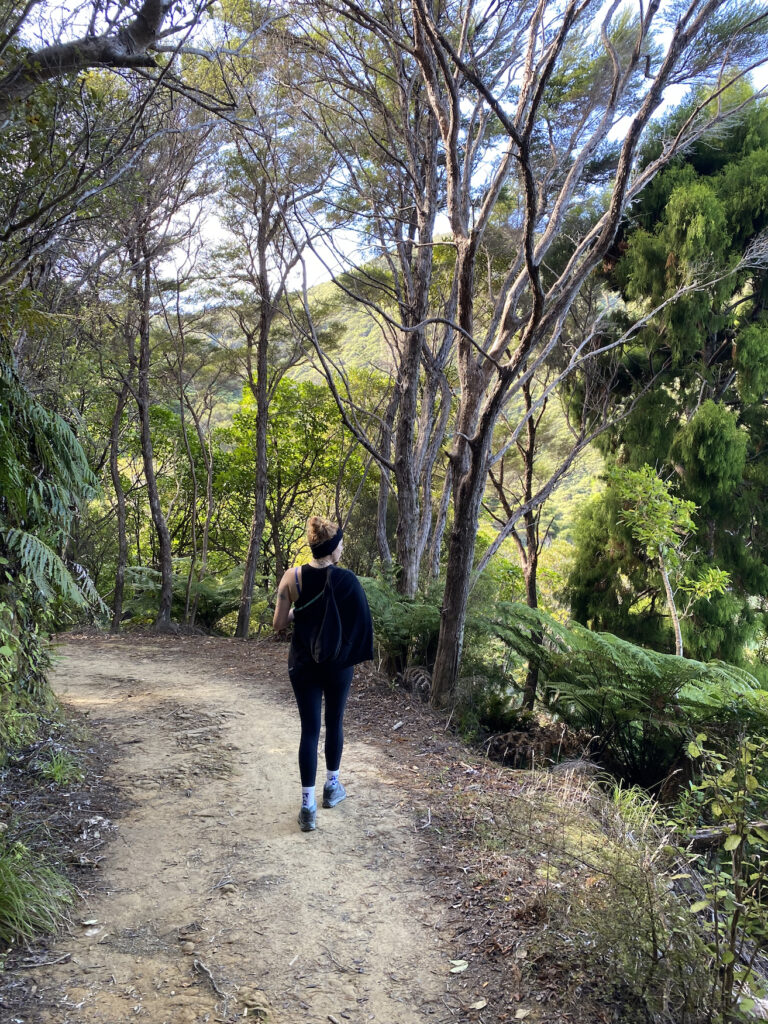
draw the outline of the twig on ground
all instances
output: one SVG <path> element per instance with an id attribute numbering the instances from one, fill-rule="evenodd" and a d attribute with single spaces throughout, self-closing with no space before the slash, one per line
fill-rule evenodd
<path id="1" fill-rule="evenodd" d="M 349 967 L 343 964 L 336 958 L 331 950 L 327 946 L 323 946 L 325 951 L 335 965 L 341 970 L 348 973 L 362 973 L 362 968 L 358 967 Z"/>
<path id="2" fill-rule="evenodd" d="M 14 971 L 40 968 L 57 964 L 67 962 L 71 959 L 71 953 L 67 953 L 55 959 L 26 964 L 20 964 L 13 967 L 11 971 Z"/>
<path id="3" fill-rule="evenodd" d="M 204 962 L 196 958 L 193 962 L 194 969 L 199 973 L 205 975 L 208 979 L 215 993 L 220 997 L 226 1000 L 227 996 L 217 985 L 210 970 Z"/>

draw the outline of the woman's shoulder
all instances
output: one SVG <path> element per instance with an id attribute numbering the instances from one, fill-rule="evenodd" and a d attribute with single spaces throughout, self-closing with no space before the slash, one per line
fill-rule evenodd
<path id="1" fill-rule="evenodd" d="M 303 567 L 300 565 L 286 569 L 280 581 L 279 588 L 281 588 L 290 584 L 295 584 L 297 576 L 297 574 L 300 581 Z"/>

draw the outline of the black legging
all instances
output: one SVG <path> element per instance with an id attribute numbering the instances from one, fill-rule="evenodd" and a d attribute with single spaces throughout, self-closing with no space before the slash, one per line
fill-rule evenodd
<path id="1" fill-rule="evenodd" d="M 353 675 L 353 667 L 337 670 L 313 666 L 310 670 L 292 669 L 289 673 L 301 720 L 301 737 L 299 749 L 299 764 L 302 787 L 313 787 L 316 780 L 318 744 L 320 734 L 322 697 L 325 693 L 325 756 L 326 766 L 329 771 L 339 771 L 343 747 L 343 717 Z"/>

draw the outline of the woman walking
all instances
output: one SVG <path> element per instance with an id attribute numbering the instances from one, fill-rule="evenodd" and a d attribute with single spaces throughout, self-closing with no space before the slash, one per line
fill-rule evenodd
<path id="1" fill-rule="evenodd" d="M 373 633 L 370 612 L 365 594 L 355 574 L 337 566 L 343 550 L 342 529 L 328 520 L 314 515 L 307 522 L 307 540 L 313 556 L 310 563 L 287 570 L 279 584 L 273 624 L 275 630 L 285 629 L 290 622 L 294 623 L 289 659 L 289 675 L 298 707 L 301 724 L 299 762 L 302 790 L 302 802 L 298 820 L 302 832 L 316 829 L 316 808 L 315 789 L 322 700 L 325 695 L 325 745 L 326 779 L 323 789 L 322 807 L 333 808 L 346 797 L 346 790 L 338 778 L 343 747 L 343 717 L 355 664 L 373 658 Z M 330 653 L 318 650 L 318 633 L 329 602 L 326 584 L 331 587 L 341 626 L 340 634 Z"/>

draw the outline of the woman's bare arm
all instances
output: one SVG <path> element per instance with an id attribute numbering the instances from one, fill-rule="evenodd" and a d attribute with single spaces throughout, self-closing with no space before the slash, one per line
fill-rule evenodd
<path id="1" fill-rule="evenodd" d="M 277 597 L 275 610 L 273 618 L 273 627 L 276 632 L 285 629 L 293 619 L 293 610 L 291 606 L 293 599 L 294 601 L 292 582 L 292 570 L 288 570 L 284 575 L 278 587 Z"/>

